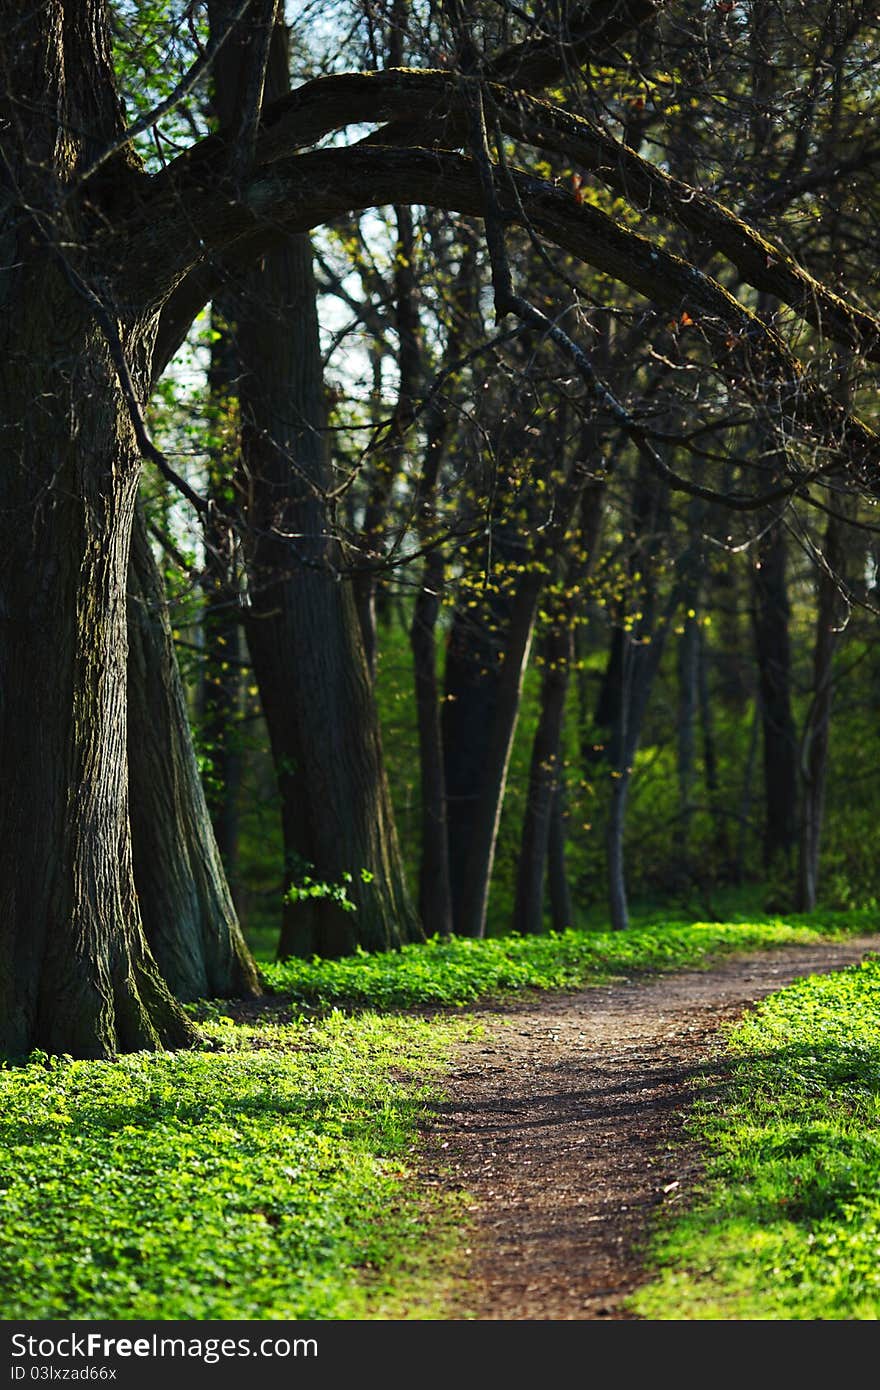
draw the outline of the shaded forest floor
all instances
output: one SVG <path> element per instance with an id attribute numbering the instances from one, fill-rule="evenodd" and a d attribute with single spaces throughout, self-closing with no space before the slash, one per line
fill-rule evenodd
<path id="1" fill-rule="evenodd" d="M 645 1278 L 643 1248 L 661 1209 L 687 1202 L 700 1171 L 700 1154 L 686 1139 L 682 1120 L 697 1090 L 704 1096 L 724 1081 L 723 1025 L 741 1015 L 749 1005 L 803 976 L 837 970 L 877 950 L 877 936 L 792 948 L 725 960 L 707 970 L 629 980 L 576 992 L 544 994 L 485 1010 L 483 1036 L 463 1044 L 445 1090 L 450 1098 L 437 1106 L 423 1146 L 422 1182 L 469 1194 L 468 1275 L 464 1295 L 450 1317 L 515 1320 L 626 1319 L 626 1300 Z"/>

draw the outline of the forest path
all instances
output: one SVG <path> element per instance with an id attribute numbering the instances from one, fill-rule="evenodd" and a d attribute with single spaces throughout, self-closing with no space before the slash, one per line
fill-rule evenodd
<path id="1" fill-rule="evenodd" d="M 839 969 L 880 948 L 877 936 L 730 958 L 706 970 L 631 980 L 572 993 L 545 994 L 486 1011 L 484 1036 L 463 1046 L 423 1148 L 423 1180 L 470 1193 L 469 1272 L 461 1307 L 452 1317 L 504 1320 L 626 1319 L 622 1303 L 644 1278 L 639 1251 L 659 1205 L 686 1199 L 701 1162 L 695 1146 L 683 1144 L 682 1120 L 701 1076 L 709 1086 L 722 1083 L 725 1067 L 720 1028 L 761 998 L 802 976 Z"/>

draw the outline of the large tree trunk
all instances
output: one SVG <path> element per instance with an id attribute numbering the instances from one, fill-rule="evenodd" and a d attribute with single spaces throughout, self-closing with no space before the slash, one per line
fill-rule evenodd
<path id="1" fill-rule="evenodd" d="M 481 937 L 485 934 L 489 892 L 509 764 L 521 699 L 523 681 L 531 647 L 538 601 L 544 579 L 532 571 L 524 575 L 517 587 L 503 651 L 503 662 L 495 681 L 475 688 L 484 695 L 485 741 L 479 748 L 479 785 L 470 805 L 469 832 L 467 838 L 461 835 L 463 817 L 457 817 L 459 844 L 455 844 L 450 833 L 450 850 L 453 885 L 459 885 L 459 908 L 455 918 L 456 931 L 463 935 Z M 454 785 L 447 781 L 448 795 L 454 796 Z M 463 856 L 456 862 L 456 851 Z"/>
<path id="2" fill-rule="evenodd" d="M 422 935 L 408 896 L 384 764 L 380 730 L 351 584 L 343 575 L 343 558 L 334 539 L 325 496 L 331 485 L 323 379 L 310 239 L 300 235 L 286 237 L 241 284 L 235 313 L 239 374 L 243 503 L 249 525 L 247 639 L 268 730 L 281 799 L 284 852 L 284 902 L 279 954 L 339 956 L 361 948 L 385 950 Z M 259 37 L 255 31 L 252 45 L 223 46 L 216 65 L 217 107 L 228 137 L 234 139 Z M 280 98 L 289 87 L 284 31 L 275 27 L 266 78 L 266 99 Z M 211 6 L 211 23 L 221 28 L 229 8 L 216 0 Z"/>
<path id="3" fill-rule="evenodd" d="M 291 237 L 250 280 L 262 312 L 239 316 L 243 464 L 250 488 L 249 517 L 255 538 L 247 561 L 251 602 L 246 631 L 269 733 L 281 792 L 288 883 L 295 891 L 285 908 L 280 953 L 337 956 L 357 949 L 385 950 L 422 935 L 407 892 L 385 770 L 380 729 L 351 586 L 341 575 L 342 557 L 331 539 L 323 494 L 329 485 L 322 379 L 310 242 L 306 236 Z M 295 894 L 306 876 L 325 887 L 324 896 Z"/>
<path id="4" fill-rule="evenodd" d="M 3 3 L 0 20 L 17 41 L 8 47 L 0 114 L 8 172 L 20 182 L 24 205 L 49 209 L 39 225 L 7 194 L 2 232 L 4 313 L 0 333 L 0 422 L 6 463 L 0 475 L 0 584 L 4 620 L 0 626 L 0 764 L 4 768 L 0 816 L 0 1051 L 20 1055 L 34 1048 L 92 1058 L 143 1047 L 186 1045 L 195 1032 L 162 980 L 144 939 L 132 867 L 126 750 L 126 576 L 139 469 L 131 426 L 104 337 L 52 249 L 51 212 L 81 159 L 91 157 L 121 130 L 111 72 L 103 7 L 89 0 L 21 9 Z M 142 397 L 152 343 L 152 325 L 118 324 Z M 98 179 L 90 190 L 93 207 L 107 194 L 107 183 Z M 110 160 L 108 180 L 133 176 Z M 25 110 L 28 127 L 26 152 L 19 133 Z"/>
<path id="5" fill-rule="evenodd" d="M 188 727 L 186 702 L 178 670 L 162 580 L 151 552 L 142 516 L 138 514 L 134 526 L 129 577 L 129 715 L 128 738 L 130 806 L 135 878 L 147 939 L 168 985 L 180 1000 L 204 997 L 237 997 L 259 993 L 257 972 L 241 934 L 220 859 Z"/>
<path id="6" fill-rule="evenodd" d="M 4 469 L 0 508 L 2 515 L 3 596 L 13 621 L 3 624 L 0 652 L 4 689 L 0 759 L 5 770 L 0 812 L 0 1049 L 20 1054 L 34 1047 L 81 1056 L 104 1056 L 122 1050 L 187 1043 L 194 1032 L 169 995 L 144 939 L 133 876 L 126 761 L 126 577 L 138 468 L 120 396 L 100 336 L 83 325 L 81 308 L 57 292 L 52 319 L 37 326 L 34 304 L 47 305 L 50 272 L 36 265 L 34 285 L 23 275 L 21 306 L 7 321 L 25 328 L 13 344 L 7 331 L 0 390 L 3 401 L 54 401 L 24 423 L 17 414 L 4 420 L 6 446 L 16 466 Z M 86 381 L 76 403 L 64 377 L 68 362 L 78 361 Z"/>

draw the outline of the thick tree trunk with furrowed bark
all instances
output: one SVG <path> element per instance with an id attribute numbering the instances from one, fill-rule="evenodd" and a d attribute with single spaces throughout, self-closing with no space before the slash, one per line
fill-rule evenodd
<path id="1" fill-rule="evenodd" d="M 0 352 L 0 429 L 5 459 L 0 481 L 0 586 L 4 608 L 0 634 L 0 756 L 4 784 L 0 807 L 0 1051 L 18 1056 L 33 1049 L 92 1057 L 143 1047 L 180 1046 L 193 1040 L 195 1031 L 172 997 L 145 942 L 134 879 L 129 825 L 126 744 L 126 577 L 139 469 L 133 434 L 106 338 L 64 262 L 51 225 L 32 209 L 52 206 L 80 163 L 118 133 L 121 121 L 110 70 L 103 7 L 91 0 L 51 1 L 32 10 L 0 8 L 4 32 L 16 38 L 7 48 L 3 100 L 6 189 L 3 211 Z M 154 322 L 116 319 L 136 389 L 145 394 Z M 132 173 L 122 161 L 91 189 L 94 206 Z M 86 214 L 73 207 L 68 235 L 73 240 Z"/>
<path id="2" fill-rule="evenodd" d="M 0 1049 L 17 1055 L 34 1048 L 96 1057 L 134 1048 L 187 1043 L 194 1033 L 163 982 L 144 938 L 132 866 L 126 759 L 126 584 L 129 542 L 139 470 L 119 391 L 99 334 L 58 276 L 43 264 L 33 267 L 44 286 L 31 297 L 31 312 L 8 319 L 0 395 L 4 401 L 43 399 L 44 409 L 26 420 L 5 415 L 4 436 L 12 467 L 4 468 L 0 514 L 2 518 L 3 594 L 16 605 L 0 636 L 4 691 L 0 759 L 5 769 L 0 828 Z M 33 301 L 52 311 L 38 322 Z"/>

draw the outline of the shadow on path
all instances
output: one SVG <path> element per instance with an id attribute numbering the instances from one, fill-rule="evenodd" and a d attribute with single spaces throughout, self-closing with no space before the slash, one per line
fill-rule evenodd
<path id="1" fill-rule="evenodd" d="M 464 1046 L 446 1088 L 450 1099 L 437 1107 L 423 1149 L 423 1181 L 470 1193 L 471 1242 L 467 1303 L 451 1311 L 452 1317 L 504 1320 L 626 1319 L 623 1302 L 644 1278 L 640 1252 L 659 1206 L 687 1201 L 700 1167 L 700 1154 L 684 1140 L 683 1118 L 699 1083 L 701 1095 L 722 1086 L 726 1067 L 720 1028 L 759 999 L 802 976 L 843 968 L 878 949 L 878 938 L 864 938 L 727 959 L 710 970 L 659 976 L 566 994 L 544 994 L 484 1017 L 485 1036 Z"/>

